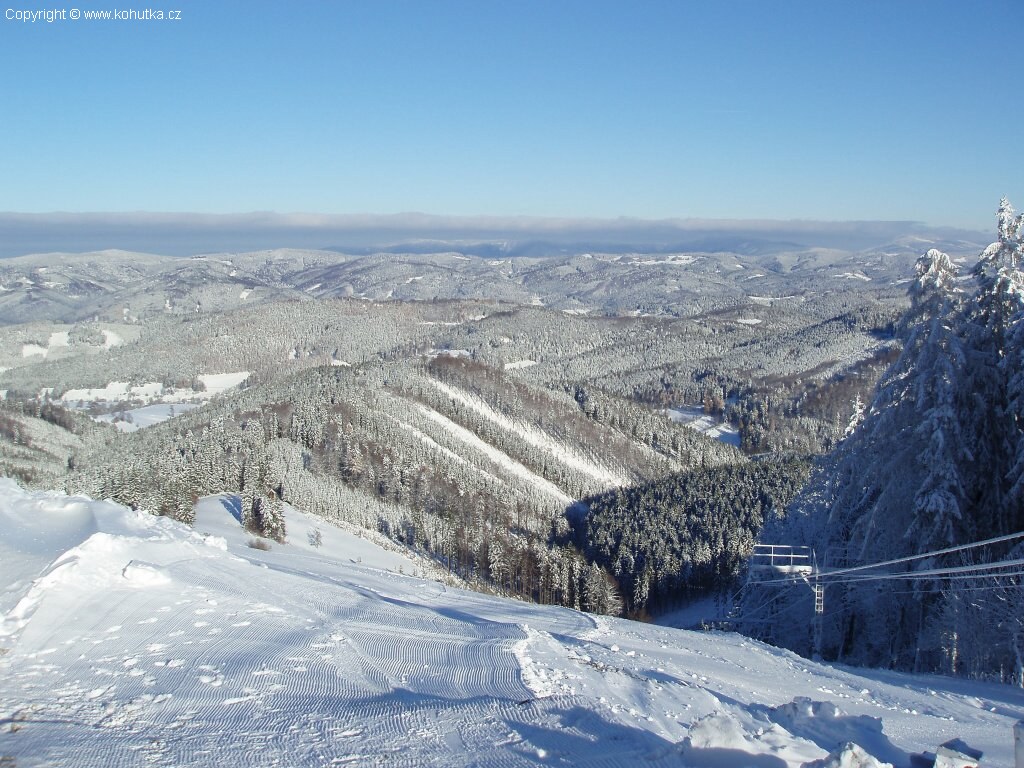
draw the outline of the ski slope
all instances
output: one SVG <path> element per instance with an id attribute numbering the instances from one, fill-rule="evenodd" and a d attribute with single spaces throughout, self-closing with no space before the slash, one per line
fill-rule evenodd
<path id="1" fill-rule="evenodd" d="M 607 487 L 621 487 L 629 484 L 629 478 L 569 448 L 534 426 L 521 423 L 497 411 L 480 398 L 433 378 L 426 380 L 454 401 L 472 410 L 502 429 L 512 433 L 530 445 L 544 451 L 565 465 L 590 477 Z"/>
<path id="2" fill-rule="evenodd" d="M 956 736 L 984 752 L 987 766 L 1013 766 L 1012 723 L 1024 715 L 1024 693 L 1006 686 L 824 666 L 732 634 L 699 634 L 511 601 L 446 587 L 426 577 L 427 564 L 288 509 L 289 543 L 263 551 L 249 547 L 232 497 L 201 499 L 194 529 L 105 502 L 22 490 L 10 480 L 0 480 L 0 762 L 14 766 L 446 766 L 754 766 L 761 768 L 820 765 L 846 741 L 856 742 L 863 751 L 846 750 L 847 765 L 909 764 L 910 756 Z"/>

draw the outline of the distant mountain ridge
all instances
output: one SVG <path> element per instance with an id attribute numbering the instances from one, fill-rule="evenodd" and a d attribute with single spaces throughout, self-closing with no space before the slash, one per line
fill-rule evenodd
<path id="1" fill-rule="evenodd" d="M 260 213 L 213 215 L 186 213 L 0 213 L 0 258 L 40 252 L 82 252 L 114 247 L 130 251 L 166 253 L 179 256 L 205 252 L 243 252 L 282 247 L 338 250 L 350 253 L 447 251 L 478 252 L 466 245 L 481 246 L 479 256 L 521 255 L 536 256 L 575 252 L 664 252 L 672 250 L 758 252 L 765 250 L 822 247 L 861 252 L 910 235 L 932 240 L 984 241 L 985 234 L 947 227 L 936 227 L 912 221 L 836 221 L 717 219 L 558 218 L 552 217 L 444 216 L 415 213 L 365 215 L 278 214 Z"/>
<path id="2" fill-rule="evenodd" d="M 985 243 L 962 240 L 937 240 L 911 234 L 866 250 L 800 246 L 790 241 L 722 235 L 693 242 L 693 246 L 636 248 L 624 243 L 608 246 L 594 242 L 560 244 L 554 241 L 423 241 L 346 253 L 330 250 L 284 249 L 198 255 L 187 258 L 113 249 L 83 253 L 56 252 L 0 259 L 0 324 L 53 320 L 70 323 L 97 316 L 114 321 L 157 313 L 226 310 L 260 301 L 352 296 L 373 300 L 489 299 L 600 314 L 658 314 L 678 316 L 747 302 L 747 296 L 798 295 L 803 291 L 854 290 L 857 282 L 896 283 L 911 276 L 914 260 L 928 248 L 940 248 L 955 256 L 975 256 Z"/>

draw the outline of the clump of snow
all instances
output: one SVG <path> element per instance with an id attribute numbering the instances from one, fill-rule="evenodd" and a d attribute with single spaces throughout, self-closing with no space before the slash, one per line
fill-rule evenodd
<path id="1" fill-rule="evenodd" d="M 890 763 L 881 762 L 869 754 L 855 743 L 847 742 L 834 752 L 830 754 L 825 758 L 806 763 L 802 768 L 894 768 Z"/>
<path id="2" fill-rule="evenodd" d="M 848 715 L 833 702 L 812 700 L 808 697 L 796 697 L 790 702 L 767 710 L 766 715 L 769 720 L 784 727 L 790 732 L 815 743 L 824 749 L 829 749 L 846 741 L 853 741 L 869 749 L 873 755 L 892 762 L 905 763 L 909 755 L 894 747 L 883 733 L 883 725 L 880 718 L 863 715 Z M 853 759 L 852 752 L 841 759 Z"/>
<path id="3" fill-rule="evenodd" d="M 750 326 L 755 326 L 761 324 L 764 320 L 757 318 L 738 318 L 736 321 L 737 323 Z"/>
<path id="4" fill-rule="evenodd" d="M 734 713 L 719 711 L 701 718 L 694 723 L 682 745 L 681 750 L 685 765 L 701 768 L 731 768 L 735 766 L 767 766 L 801 765 L 820 756 L 821 750 L 812 744 L 794 739 L 783 729 L 776 727 L 763 728 L 745 717 L 743 712 Z"/>
<path id="5" fill-rule="evenodd" d="M 171 579 L 162 567 L 141 561 L 130 560 L 122 570 L 122 577 L 136 586 L 149 587 L 170 583 Z"/>
<path id="6" fill-rule="evenodd" d="M 556 694 L 555 689 L 545 670 L 533 661 L 530 653 L 531 645 L 536 645 L 541 637 L 541 633 L 524 623 L 521 627 L 527 637 L 513 645 L 513 651 L 520 666 L 523 681 L 532 692 L 536 698 L 546 698 Z"/>
<path id="7" fill-rule="evenodd" d="M 505 363 L 504 368 L 508 370 L 525 369 L 537 365 L 537 361 L 527 359 Z"/>

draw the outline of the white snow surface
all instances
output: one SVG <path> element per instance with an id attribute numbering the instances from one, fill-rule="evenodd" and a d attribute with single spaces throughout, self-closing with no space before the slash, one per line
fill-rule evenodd
<path id="1" fill-rule="evenodd" d="M 524 359 L 505 363 L 504 368 L 507 370 L 515 370 L 528 368 L 537 365 L 537 361 L 529 359 Z"/>
<path id="2" fill-rule="evenodd" d="M 501 428 L 515 434 L 532 446 L 544 451 L 564 464 L 593 478 L 607 486 L 623 486 L 629 484 L 629 478 L 608 468 L 560 443 L 544 432 L 530 425 L 518 422 L 494 409 L 480 398 L 451 386 L 435 379 L 430 379 L 431 384 L 457 402 L 471 409 L 494 423 Z"/>
<path id="3" fill-rule="evenodd" d="M 750 766 L 761 767 L 910 765 L 910 757 L 956 736 L 984 752 L 983 765 L 1001 768 L 1013 766 L 1012 722 L 1024 715 L 1024 691 L 994 684 L 826 666 L 732 634 L 687 632 L 465 592 L 413 575 L 423 564 L 288 508 L 289 543 L 263 551 L 245 546 L 252 537 L 240 528 L 234 496 L 201 499 L 195 529 L 106 502 L 23 489 L 0 478 L 0 612 L 0 757 L 13 766 L 454 766 Z M 311 545 L 313 529 L 322 533 L 322 547 Z"/>
<path id="4" fill-rule="evenodd" d="M 683 406 L 665 410 L 666 414 L 671 421 L 683 424 L 721 442 L 739 447 L 741 440 L 737 428 L 711 415 L 705 414 L 701 406 Z"/>
<path id="5" fill-rule="evenodd" d="M 112 423 L 122 432 L 131 432 L 160 423 L 194 408 L 199 407 L 197 403 L 158 403 L 128 410 L 123 413 L 124 417 L 130 417 L 130 421 L 125 418 L 121 418 L 121 414 L 115 413 L 101 414 L 94 417 L 96 421 Z"/>
<path id="6" fill-rule="evenodd" d="M 206 388 L 206 393 L 211 396 L 229 390 L 242 384 L 250 375 L 250 371 L 241 371 L 218 374 L 201 374 L 197 377 L 202 381 Z"/>
<path id="7" fill-rule="evenodd" d="M 70 331 L 55 331 L 50 333 L 48 344 L 48 348 L 61 347 L 68 347 L 70 344 Z"/>
<path id="8" fill-rule="evenodd" d="M 104 338 L 103 347 L 108 350 L 116 346 L 122 345 L 124 341 L 122 337 L 114 331 L 107 329 L 102 329 L 101 332 Z"/>
<path id="9" fill-rule="evenodd" d="M 139 400 L 145 403 L 156 401 L 163 403 L 195 403 L 207 401 L 214 396 L 238 386 L 248 378 L 250 372 L 242 371 L 219 374 L 202 374 L 197 377 L 204 384 L 205 390 L 197 392 L 189 388 L 166 391 L 160 382 L 150 382 L 139 385 L 131 385 L 127 382 L 111 382 L 102 388 L 73 389 L 65 392 L 61 399 L 71 407 L 80 407 L 89 402 L 101 402 L 114 403 L 129 400 Z"/>
<path id="10" fill-rule="evenodd" d="M 446 431 L 461 442 L 473 448 L 509 473 L 527 482 L 553 498 L 561 505 L 569 505 L 574 501 L 554 484 L 534 472 L 502 451 L 483 440 L 474 433 L 425 405 L 418 404 L 418 409 L 426 418 L 442 427 Z"/>

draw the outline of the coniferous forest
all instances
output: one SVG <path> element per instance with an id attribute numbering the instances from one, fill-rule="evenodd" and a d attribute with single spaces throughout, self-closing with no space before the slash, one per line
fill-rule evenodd
<path id="1" fill-rule="evenodd" d="M 769 526 L 771 540 L 813 545 L 838 568 L 857 568 L 875 562 L 908 558 L 882 571 L 862 570 L 826 589 L 829 608 L 823 616 L 823 654 L 855 663 L 998 678 L 1024 684 L 1024 601 L 1020 573 L 1024 541 L 1011 535 L 1024 531 L 1024 375 L 1022 369 L 1024 350 L 1024 220 L 1004 198 L 998 211 L 998 239 L 962 267 L 934 248 L 919 259 L 910 289 L 911 305 L 900 327 L 901 353 L 882 378 L 861 423 L 832 452 L 818 459 L 811 479 L 787 512 Z M 793 600 L 806 603 L 808 594 L 792 593 L 769 608 L 781 627 L 791 625 Z M 808 633 L 780 630 L 774 639 L 808 653 Z M 1005 536 L 1009 538 L 980 548 L 967 545 Z M 751 609 L 764 602 L 764 593 L 748 597 Z"/>

